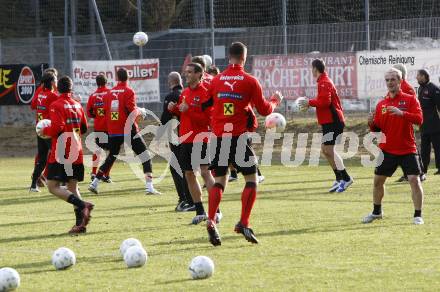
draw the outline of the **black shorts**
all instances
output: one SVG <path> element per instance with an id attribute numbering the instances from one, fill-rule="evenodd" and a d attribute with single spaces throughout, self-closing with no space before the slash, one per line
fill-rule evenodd
<path id="1" fill-rule="evenodd" d="M 106 132 L 94 132 L 95 135 L 105 135 L 107 138 L 107 142 L 100 142 L 98 138 L 99 137 L 95 137 L 95 141 L 96 145 L 103 149 L 104 150 L 109 150 L 109 142 L 108 133 Z"/>
<path id="2" fill-rule="evenodd" d="M 257 165 L 256 156 L 251 145 L 251 140 L 245 135 L 238 137 L 218 137 L 211 140 L 211 153 L 215 154 L 212 159 L 210 169 L 214 170 L 216 177 L 223 176 L 228 172 L 228 167 L 232 164 L 236 170 L 240 172 L 244 175 L 249 175 L 257 172 Z"/>
<path id="3" fill-rule="evenodd" d="M 183 171 L 193 171 L 199 169 L 201 165 L 209 165 L 210 161 L 210 158 L 208 150 L 208 144 L 203 142 L 199 143 L 181 143 L 179 151 L 179 156 L 178 160 Z"/>
<path id="4" fill-rule="evenodd" d="M 55 180 L 61 182 L 67 182 L 70 180 L 76 180 L 80 182 L 84 180 L 84 165 L 82 164 L 78 164 L 66 165 L 55 162 L 56 163 L 52 163 L 48 164 L 48 174 L 47 179 L 50 180 Z M 70 165 L 72 168 L 70 173 L 66 173 L 66 170 Z"/>
<path id="5" fill-rule="evenodd" d="M 377 166 L 376 165 L 375 174 L 388 177 L 391 177 L 396 170 L 398 166 L 402 166 L 401 167 L 403 171 L 406 175 L 420 175 L 422 172 L 421 166 L 419 161 L 418 154 L 396 155 L 391 154 L 386 152 L 382 152 L 381 155 L 383 155 L 383 160 L 381 164 Z"/>
<path id="6" fill-rule="evenodd" d="M 322 124 L 322 131 L 323 133 L 322 144 L 327 145 L 335 145 L 335 144 L 340 142 L 342 137 L 342 134 L 344 130 L 344 126 L 346 126 L 342 123 L 329 123 L 327 124 Z"/>

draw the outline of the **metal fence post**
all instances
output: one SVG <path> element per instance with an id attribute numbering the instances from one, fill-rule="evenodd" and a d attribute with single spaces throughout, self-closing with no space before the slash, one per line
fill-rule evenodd
<path id="1" fill-rule="evenodd" d="M 282 0 L 282 12 L 283 30 L 283 49 L 284 55 L 286 55 L 288 54 L 288 50 L 287 45 L 288 47 L 287 40 L 287 2 L 286 0 Z"/>
<path id="2" fill-rule="evenodd" d="M 53 68 L 54 66 L 54 51 L 53 36 L 52 32 L 49 32 L 48 37 L 49 55 L 49 67 Z"/>
<path id="3" fill-rule="evenodd" d="M 214 1 L 212 0 L 210 0 L 210 20 L 211 38 L 211 44 L 212 60 L 212 64 L 215 65 L 215 35 L 214 16 Z"/>
<path id="4" fill-rule="evenodd" d="M 1 65 L 3 60 L 2 57 L 3 53 L 2 50 L 3 52 L 2 47 L 2 42 L 0 38 L 0 63 Z"/>
<path id="5" fill-rule="evenodd" d="M 141 0 L 137 0 L 137 15 L 138 27 L 138 31 L 141 32 L 142 30 L 142 2 Z M 139 46 L 139 58 L 142 59 L 143 59 L 143 47 L 141 46 Z"/>
<path id="6" fill-rule="evenodd" d="M 92 2 L 95 13 L 101 34 L 104 42 L 108 58 L 110 59 L 108 60 L 112 60 L 112 58 L 108 43 L 105 33 L 102 23 L 98 8 L 96 2 L 96 0 L 91 0 Z"/>

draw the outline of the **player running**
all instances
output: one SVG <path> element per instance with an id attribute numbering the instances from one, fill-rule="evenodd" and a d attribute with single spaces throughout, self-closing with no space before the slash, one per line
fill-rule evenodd
<path id="1" fill-rule="evenodd" d="M 243 174 L 246 183 L 241 196 L 242 204 L 241 218 L 235 227 L 235 232 L 243 234 L 246 239 L 253 243 L 259 243 L 253 231 L 249 226 L 249 219 L 257 194 L 257 169 L 255 155 L 247 135 L 248 129 L 248 114 L 247 109 L 253 104 L 262 116 L 270 115 L 283 98 L 277 91 L 268 102 L 262 94 L 262 88 L 257 79 L 244 71 L 247 54 L 247 47 L 239 41 L 231 45 L 229 49 L 229 67 L 212 80 L 209 91 L 210 103 L 213 103 L 212 116 L 212 130 L 216 140 L 211 142 L 215 147 L 215 156 L 211 163 L 211 168 L 215 173 L 215 184 L 209 191 L 209 207 L 207 225 L 209 240 L 214 246 L 221 245 L 221 240 L 216 225 L 216 212 L 219 206 L 228 178 L 228 167 L 230 163 Z"/>
<path id="2" fill-rule="evenodd" d="M 51 148 L 48 166 L 48 188 L 51 193 L 73 205 L 76 219 L 76 223 L 69 232 L 72 234 L 84 233 L 91 217 L 91 212 L 94 206 L 93 204 L 82 200 L 78 187 L 78 183 L 84 180 L 84 174 L 83 155 L 81 137 L 87 130 L 87 122 L 84 112 L 80 103 L 72 99 L 72 89 L 73 83 L 70 77 L 64 76 L 58 82 L 58 90 L 60 94 L 59 98 L 51 104 L 49 117 L 51 121 L 51 126 L 41 129 L 43 135 L 52 137 Z M 66 188 L 61 187 L 62 182 L 66 183 Z"/>
<path id="3" fill-rule="evenodd" d="M 99 165 L 100 157 L 102 150 L 109 150 L 108 143 L 100 142 L 99 136 L 107 136 L 108 138 L 104 107 L 104 100 L 105 96 L 109 93 L 110 89 L 106 87 L 107 81 L 106 77 L 101 74 L 96 77 L 97 90 L 89 97 L 86 111 L 89 118 L 94 119 L 94 134 L 97 135 L 94 142 L 102 149 L 99 149 L 93 153 L 91 181 L 93 181 L 96 176 L 97 169 Z M 109 175 L 110 168 L 108 172 L 103 175 L 102 180 L 105 182 L 111 183 L 111 179 Z"/>
<path id="4" fill-rule="evenodd" d="M 129 117 L 133 113 L 136 119 L 143 114 L 141 110 L 137 108 L 135 92 L 128 86 L 128 73 L 126 69 L 122 68 L 117 70 L 117 76 L 118 84 L 110 90 L 110 93 L 104 98 L 104 108 L 107 125 L 107 129 L 109 137 L 109 154 L 104 162 L 100 167 L 98 172 L 95 178 L 89 186 L 89 190 L 98 195 L 98 186 L 99 182 L 109 170 L 115 161 L 121 147 L 124 143 L 124 137 L 130 134 L 130 139 L 131 147 L 134 152 L 141 160 L 145 177 L 146 189 L 146 194 L 153 194 L 158 195 L 161 193 L 155 189 L 153 185 L 152 168 L 151 159 L 144 140 L 141 136 L 136 136 L 139 131 L 138 125 L 135 119 L 130 122 Z M 130 132 L 126 133 L 124 129 L 127 123 L 131 123 L 131 127 Z"/>
<path id="5" fill-rule="evenodd" d="M 377 104 L 374 116 L 369 117 L 369 126 L 371 131 L 382 132 L 384 136 L 379 146 L 382 151 L 383 161 L 377 166 L 375 170 L 373 194 L 373 212 L 363 218 L 362 223 L 370 223 L 377 219 L 382 219 L 383 215 L 381 205 L 384 194 L 384 185 L 387 178 L 392 176 L 398 166 L 401 166 L 408 179 L 412 192 L 412 197 L 415 210 L 414 213 L 413 223 L 417 225 L 424 224 L 422 216 L 423 196 L 423 191 L 419 176 L 421 172 L 421 167 L 418 160 L 413 128 L 413 124 L 421 125 L 423 120 L 422 112 L 419 101 L 414 96 L 403 93 L 400 88 L 401 74 L 399 70 L 392 68 L 385 73 L 385 80 L 389 92 L 385 98 Z"/>
<path id="6" fill-rule="evenodd" d="M 321 147 L 323 153 L 333 170 L 335 175 L 335 180 L 328 192 L 344 192 L 353 182 L 353 178 L 347 173 L 342 159 L 339 154 L 335 150 L 335 144 L 341 139 L 345 125 L 343 111 L 340 100 L 335 86 L 325 71 L 325 64 L 323 60 L 319 59 L 312 60 L 312 73 L 317 82 L 317 97 L 314 99 L 306 99 L 299 101 L 299 105 L 306 108 L 310 106 L 316 108 L 317 119 L 322 128 L 323 136 Z"/>
<path id="7" fill-rule="evenodd" d="M 202 79 L 204 70 L 198 63 L 189 63 L 185 69 L 185 75 L 188 87 L 184 89 L 180 96 L 178 104 L 171 102 L 168 105 L 168 109 L 180 117 L 179 134 L 181 146 L 179 156 L 180 165 L 185 173 L 185 177 L 196 209 L 196 215 L 192 220 L 192 224 L 198 224 L 206 219 L 206 215 L 202 201 L 202 190 L 197 178 L 196 173 L 199 169 L 202 177 L 208 190 L 214 185 L 214 179 L 208 167 L 210 158 L 208 148 L 209 139 L 208 136 L 211 117 L 211 106 L 202 110 L 202 104 L 209 99 L 207 90 L 203 83 Z M 222 219 L 222 214 L 218 211 L 216 219 L 218 221 Z"/>

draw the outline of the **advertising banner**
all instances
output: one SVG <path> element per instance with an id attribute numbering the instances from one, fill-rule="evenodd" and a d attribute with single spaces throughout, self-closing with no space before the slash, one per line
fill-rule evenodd
<path id="1" fill-rule="evenodd" d="M 32 65 L 20 64 L 12 64 L 10 65 L 0 65 L 0 105 L 23 105 L 30 104 L 33 96 L 38 85 L 39 85 L 43 70 L 47 68 L 47 64 Z"/>
<path id="2" fill-rule="evenodd" d="M 124 68 L 128 71 L 129 79 L 129 86 L 136 92 L 137 102 L 142 103 L 160 102 L 159 71 L 159 59 L 142 59 L 138 60 L 99 61 L 73 61 L 73 70 L 74 94 L 81 96 L 81 103 L 87 103 L 88 98 L 96 89 L 96 84 L 95 79 L 97 75 L 101 74 L 105 75 L 108 81 L 108 87 L 110 88 L 116 85 L 116 73 L 119 68 Z"/>

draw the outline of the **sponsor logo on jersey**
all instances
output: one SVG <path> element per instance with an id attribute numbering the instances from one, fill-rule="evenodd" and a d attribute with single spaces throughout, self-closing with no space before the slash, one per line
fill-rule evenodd
<path id="1" fill-rule="evenodd" d="M 234 115 L 234 103 L 226 103 L 222 104 L 224 105 L 224 115 L 229 116 Z"/>

